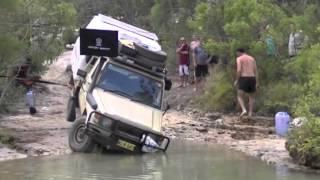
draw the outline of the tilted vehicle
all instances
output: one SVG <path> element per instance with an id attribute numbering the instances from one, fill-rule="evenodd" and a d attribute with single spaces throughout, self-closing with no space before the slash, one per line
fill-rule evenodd
<path id="1" fill-rule="evenodd" d="M 171 81 L 166 78 L 166 72 L 165 68 L 166 54 L 161 51 L 161 46 L 157 44 L 157 40 L 154 34 L 113 19 L 107 16 L 99 15 L 94 18 L 86 28 L 90 28 L 111 29 L 111 27 L 101 27 L 106 23 L 119 31 L 119 56 L 115 57 L 81 56 L 79 53 L 79 43 L 78 39 L 73 50 L 72 65 L 74 86 L 68 103 L 67 116 L 67 121 L 74 122 L 69 134 L 69 146 L 75 152 L 91 152 L 97 144 L 107 148 L 128 152 L 145 152 L 166 151 L 170 142 L 169 138 L 161 134 L 162 120 L 164 112 L 168 109 L 168 105 L 163 101 L 165 90 L 170 90 L 171 86 Z M 151 43 L 146 44 L 140 43 L 146 39 Z M 154 46 L 151 49 L 148 45 Z"/>

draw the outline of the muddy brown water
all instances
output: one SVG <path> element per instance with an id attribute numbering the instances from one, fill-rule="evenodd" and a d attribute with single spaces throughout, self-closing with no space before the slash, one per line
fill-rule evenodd
<path id="1" fill-rule="evenodd" d="M 320 174 L 307 174 L 290 171 L 284 167 L 267 166 L 267 165 L 254 158 L 250 158 L 237 152 L 227 150 L 223 148 L 212 145 L 190 143 L 174 142 L 166 154 L 159 153 L 155 154 L 135 155 L 113 154 L 75 154 L 63 156 L 53 157 L 36 158 L 4 162 L 0 163 L 0 180 L 67 180 L 103 180 L 107 179 L 114 180 L 194 180 L 210 180 L 214 179 L 219 180 L 315 180 L 319 180 Z"/>

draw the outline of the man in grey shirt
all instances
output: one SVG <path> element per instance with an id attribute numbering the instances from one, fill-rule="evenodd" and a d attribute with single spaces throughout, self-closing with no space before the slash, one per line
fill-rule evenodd
<path id="1" fill-rule="evenodd" d="M 197 91 L 200 81 L 205 78 L 208 74 L 208 62 L 209 56 L 205 51 L 200 42 L 200 45 L 194 49 L 193 56 L 193 61 L 195 69 L 195 89 L 193 90 Z"/>

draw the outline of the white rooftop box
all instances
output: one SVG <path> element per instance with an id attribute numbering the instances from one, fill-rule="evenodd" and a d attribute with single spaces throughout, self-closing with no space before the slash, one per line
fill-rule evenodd
<path id="1" fill-rule="evenodd" d="M 114 31 L 118 31 L 118 37 L 119 41 L 123 40 L 127 40 L 135 43 L 145 47 L 152 51 L 162 51 L 160 44 L 158 42 L 158 38 L 156 34 L 152 32 L 142 29 L 107 16 L 101 14 L 95 15 L 92 20 L 91 20 L 86 27 L 86 29 L 109 30 Z M 80 38 L 78 38 L 75 43 L 71 57 L 71 62 L 73 74 L 73 77 L 75 80 L 79 78 L 76 74 L 79 69 L 84 69 L 86 64 L 84 55 L 80 55 Z"/>

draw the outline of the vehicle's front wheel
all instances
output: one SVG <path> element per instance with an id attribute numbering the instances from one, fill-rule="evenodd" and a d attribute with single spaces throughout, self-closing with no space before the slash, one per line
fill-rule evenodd
<path id="1" fill-rule="evenodd" d="M 92 152 L 96 144 L 95 143 L 92 138 L 85 134 L 85 122 L 86 118 L 84 117 L 79 117 L 74 123 L 69 133 L 69 146 L 73 152 L 82 152 L 87 153 Z"/>

